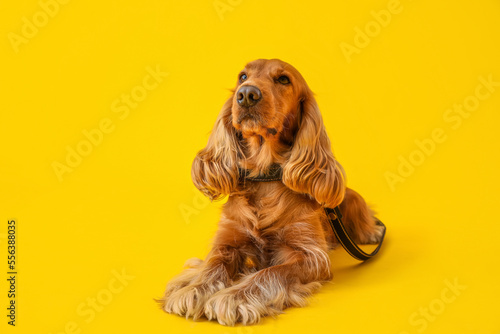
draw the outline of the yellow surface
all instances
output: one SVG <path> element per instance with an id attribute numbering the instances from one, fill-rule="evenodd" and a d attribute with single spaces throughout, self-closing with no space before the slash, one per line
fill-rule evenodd
<path id="1" fill-rule="evenodd" d="M 499 206 L 500 5 L 498 1 L 290 1 L 239 0 L 199 1 L 73 1 L 54 6 L 53 0 L 5 1 L 0 5 L 1 58 L 0 67 L 0 136 L 2 162 L 0 166 L 1 276 L 1 333 L 356 333 L 499 333 Z M 341 248 L 332 252 L 335 278 L 302 309 L 290 309 L 275 319 L 266 319 L 258 326 L 229 328 L 207 321 L 195 322 L 161 312 L 153 301 L 188 258 L 207 255 L 222 203 L 210 203 L 199 195 L 190 181 L 190 166 L 195 153 L 203 147 L 218 112 L 244 63 L 257 58 L 281 58 L 298 68 L 316 93 L 336 155 L 348 173 L 349 184 L 373 204 L 388 227 L 387 241 L 380 256 L 370 263 L 356 265 Z M 7 221 L 13 217 L 18 221 L 16 327 L 7 326 Z M 87 156 L 69 159 L 73 167 L 55 173 L 54 166 L 67 165 L 67 152 L 78 149 Z M 461 115 L 454 109 L 465 103 L 469 110 Z M 124 102 L 132 92 L 139 102 Z M 149 72 L 162 71 L 154 80 Z M 96 144 L 89 145 L 85 132 Z M 484 85 L 485 79 L 498 84 Z"/>

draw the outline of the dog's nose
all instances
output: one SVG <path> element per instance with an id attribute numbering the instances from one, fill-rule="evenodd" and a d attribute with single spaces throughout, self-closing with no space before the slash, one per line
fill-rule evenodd
<path id="1" fill-rule="evenodd" d="M 249 85 L 245 85 L 240 88 L 237 93 L 237 101 L 240 106 L 244 107 L 248 107 L 252 106 L 256 104 L 260 101 L 262 97 L 262 93 L 261 92 L 257 87 Z"/>

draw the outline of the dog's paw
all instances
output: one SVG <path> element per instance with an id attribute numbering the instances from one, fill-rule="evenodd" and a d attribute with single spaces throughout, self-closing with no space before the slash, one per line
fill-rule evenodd
<path id="1" fill-rule="evenodd" d="M 361 244 L 376 244 L 380 242 L 384 233 L 385 227 L 382 225 L 376 224 L 372 226 L 372 228 L 368 231 L 366 231 L 358 236 L 359 240 L 357 241 Z"/>
<path id="2" fill-rule="evenodd" d="M 166 295 L 164 299 L 163 309 L 168 313 L 176 314 L 187 318 L 192 317 L 196 319 L 203 315 L 203 310 L 204 304 L 209 294 L 207 287 L 202 285 L 188 285 L 172 292 L 168 296 Z"/>
<path id="3" fill-rule="evenodd" d="M 265 305 L 258 296 L 247 295 L 241 291 L 232 288 L 220 291 L 214 295 L 206 302 L 204 310 L 207 319 L 212 320 L 217 320 L 220 324 L 228 326 L 233 326 L 240 321 L 244 325 L 250 325 L 258 323 L 263 316 L 280 314 L 282 312 L 266 305 Z"/>
<path id="4" fill-rule="evenodd" d="M 163 309 L 168 313 L 176 314 L 187 318 L 191 317 L 195 320 L 204 315 L 204 307 L 206 300 L 218 291 L 225 288 L 225 285 L 220 281 L 218 282 L 192 283 L 188 285 L 172 291 L 166 290 L 170 293 L 166 293 L 163 299 Z"/>

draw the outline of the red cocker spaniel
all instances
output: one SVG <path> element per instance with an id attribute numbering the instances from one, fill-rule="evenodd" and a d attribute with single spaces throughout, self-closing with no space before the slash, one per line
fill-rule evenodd
<path id="1" fill-rule="evenodd" d="M 300 73 L 291 65 L 276 59 L 260 59 L 249 63 L 238 76 L 237 87 L 220 112 L 206 147 L 197 154 L 192 167 L 192 176 L 195 186 L 212 200 L 230 196 L 224 206 L 212 249 L 205 260 L 193 259 L 188 261 L 186 270 L 170 282 L 160 302 L 164 311 L 196 319 L 204 316 L 225 325 L 257 323 L 262 316 L 280 314 L 285 307 L 306 305 L 306 298 L 332 277 L 328 252 L 336 243 L 323 207 L 333 208 L 339 205 L 347 229 L 357 243 L 379 243 L 383 228 L 377 225 L 373 213 L 359 194 L 345 186 L 345 175 L 342 167 L 334 157 L 319 109 L 311 91 Z M 277 166 L 281 168 L 281 177 L 273 181 L 258 182 L 259 177 L 269 174 Z"/>

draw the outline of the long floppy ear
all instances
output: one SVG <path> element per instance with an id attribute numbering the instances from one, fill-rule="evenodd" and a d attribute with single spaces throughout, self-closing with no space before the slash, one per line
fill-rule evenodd
<path id="1" fill-rule="evenodd" d="M 309 91 L 301 106 L 299 121 L 299 128 L 296 135 L 290 155 L 289 159 L 283 167 L 283 181 L 286 186 L 297 192 L 308 194 L 321 204 L 327 207 L 333 208 L 340 204 L 344 198 L 345 188 L 345 176 L 343 168 L 336 160 L 331 150 L 331 145 L 324 126 L 321 114 L 311 91 Z"/>
<path id="2" fill-rule="evenodd" d="M 207 146 L 198 153 L 193 162 L 191 172 L 194 185 L 208 197 L 212 200 L 221 199 L 232 192 L 237 186 L 239 179 L 239 173 L 237 163 L 237 157 L 243 155 L 236 132 L 232 124 L 232 98 L 227 100 L 219 114 L 209 138 Z"/>

